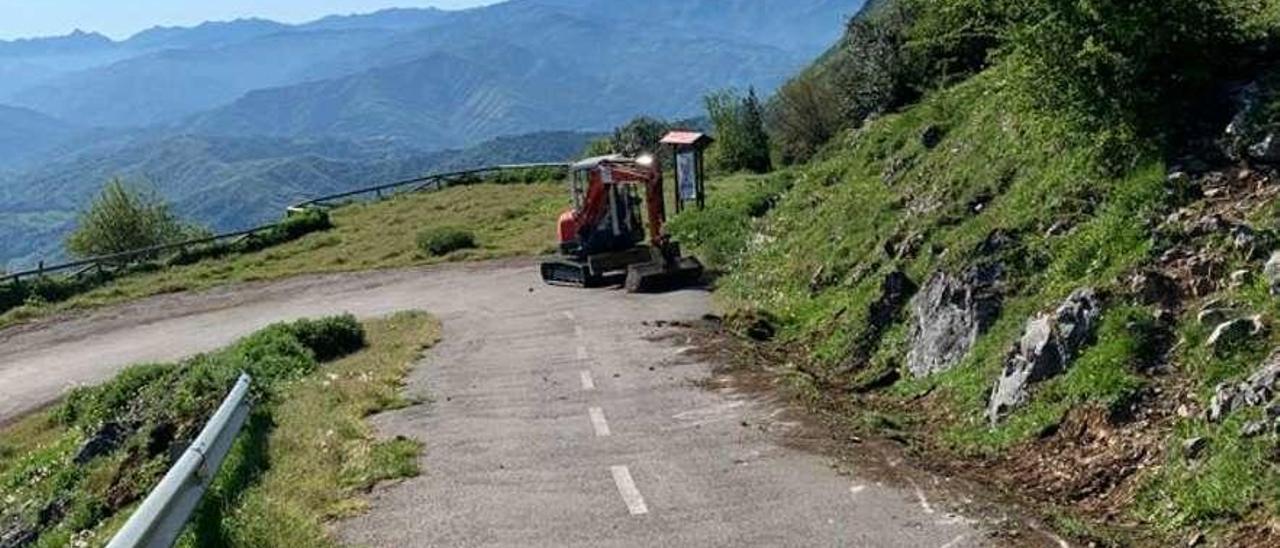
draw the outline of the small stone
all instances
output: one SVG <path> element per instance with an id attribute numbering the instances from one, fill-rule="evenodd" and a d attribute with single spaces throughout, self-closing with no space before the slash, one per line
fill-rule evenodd
<path id="1" fill-rule="evenodd" d="M 1280 251 L 1276 251 L 1269 259 L 1264 266 L 1264 274 L 1268 282 L 1271 295 L 1280 295 Z"/>
<path id="2" fill-rule="evenodd" d="M 1252 282 L 1253 276 L 1251 271 L 1241 269 L 1243 270 L 1237 270 L 1231 273 L 1230 278 L 1230 284 L 1232 288 L 1238 288 L 1246 285 Z"/>
<path id="3" fill-rule="evenodd" d="M 1200 457 L 1208 446 L 1208 441 L 1202 437 L 1194 437 L 1183 441 L 1182 446 L 1183 456 L 1189 460 L 1194 460 Z"/>
<path id="4" fill-rule="evenodd" d="M 1254 160 L 1265 163 L 1280 163 L 1280 136 L 1275 133 L 1269 133 L 1260 141 L 1254 144 L 1249 147 L 1249 156 Z"/>
<path id="5" fill-rule="evenodd" d="M 1205 540 L 1205 536 L 1203 532 L 1198 531 L 1194 531 L 1187 537 L 1185 545 L 1189 548 L 1199 546 L 1203 544 Z"/>
<path id="6" fill-rule="evenodd" d="M 1193 414 L 1192 410 L 1186 404 L 1182 404 L 1177 407 L 1176 412 L 1177 416 L 1183 418 L 1187 418 L 1192 416 Z"/>
<path id="7" fill-rule="evenodd" d="M 1242 426 L 1240 433 L 1241 437 L 1250 438 L 1258 436 L 1267 431 L 1268 423 L 1264 421 L 1250 421 Z"/>
<path id="8" fill-rule="evenodd" d="M 1265 326 L 1262 322 L 1260 316 L 1255 316 L 1248 318 L 1244 318 L 1223 322 L 1216 327 L 1205 344 L 1217 352 L 1223 351 L 1250 338 L 1258 335 L 1265 330 Z"/>

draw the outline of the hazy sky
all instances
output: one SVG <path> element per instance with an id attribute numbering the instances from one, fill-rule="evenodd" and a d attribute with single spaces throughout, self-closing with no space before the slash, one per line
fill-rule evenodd
<path id="1" fill-rule="evenodd" d="M 226 20 L 244 17 L 259 17 L 286 22 L 301 22 L 332 14 L 362 13 L 390 7 L 421 7 L 432 6 L 447 9 L 455 9 L 495 3 L 499 0 L 0 0 L 0 39 L 5 40 L 24 37 L 62 35 L 77 29 L 100 32 L 116 39 L 125 38 L 136 32 L 156 25 L 187 26 L 210 20 Z"/>

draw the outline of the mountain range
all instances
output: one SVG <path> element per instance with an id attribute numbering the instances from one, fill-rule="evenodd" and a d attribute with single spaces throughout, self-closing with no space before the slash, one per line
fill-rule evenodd
<path id="1" fill-rule="evenodd" d="M 394 9 L 368 14 L 327 17 L 295 26 L 259 19 L 206 23 L 193 27 L 156 27 L 119 41 L 81 30 L 67 36 L 0 42 L 0 236 L 17 229 L 22 249 L 0 247 L 0 264 L 58 250 L 55 239 L 108 176 L 143 176 L 183 211 L 214 227 L 240 226 L 261 220 L 258 204 L 276 208 L 286 196 L 348 188 L 369 180 L 356 174 L 400 175 L 441 164 L 479 144 L 501 137 L 538 132 L 580 136 L 606 130 L 642 113 L 675 119 L 699 114 L 705 93 L 727 87 L 754 87 L 766 94 L 832 44 L 863 0 L 513 0 L 470 10 Z M 226 161 L 223 152 L 257 148 L 264 157 Z M 549 147 L 539 152 L 573 155 L 574 151 Z M 199 207 L 182 205 L 198 195 Z M 523 156 L 521 161 L 562 159 Z"/>

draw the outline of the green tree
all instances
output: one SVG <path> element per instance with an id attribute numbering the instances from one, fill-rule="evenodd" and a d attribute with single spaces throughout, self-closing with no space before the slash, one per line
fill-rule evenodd
<path id="1" fill-rule="evenodd" d="M 835 94 L 828 82 L 811 74 L 804 74 L 792 80 L 781 88 L 768 105 L 767 127 L 771 138 L 779 150 L 783 162 L 788 164 L 807 161 L 842 128 L 836 104 Z"/>
<path id="2" fill-rule="evenodd" d="M 663 120 L 646 116 L 641 116 L 616 129 L 612 138 L 614 149 L 620 153 L 634 156 L 644 153 L 659 153 L 661 148 L 660 141 L 671 129 L 671 125 Z"/>
<path id="3" fill-rule="evenodd" d="M 768 135 L 765 130 L 763 108 L 752 88 L 745 97 L 732 90 L 726 90 L 710 94 L 704 99 L 708 115 L 715 129 L 716 143 L 712 158 L 719 168 L 726 171 L 748 170 L 759 173 L 767 172 L 772 168 Z"/>
<path id="4" fill-rule="evenodd" d="M 67 251 L 73 256 L 83 258 L 106 255 L 172 243 L 202 234 L 204 230 L 183 222 L 173 214 L 170 206 L 152 190 L 130 185 L 117 178 L 108 182 L 86 210 L 79 215 L 76 228 L 68 237 L 65 243 Z"/>

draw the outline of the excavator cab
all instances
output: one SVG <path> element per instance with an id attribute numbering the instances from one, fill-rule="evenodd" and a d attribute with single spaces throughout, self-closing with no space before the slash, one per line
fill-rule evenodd
<path id="1" fill-rule="evenodd" d="M 657 290 L 698 281 L 704 269 L 696 259 L 681 256 L 678 245 L 664 233 L 666 218 L 663 191 L 662 168 L 653 156 L 628 157 L 617 154 L 586 159 L 571 166 L 569 178 L 573 207 L 561 215 L 558 221 L 559 255 L 544 262 L 541 268 L 542 278 L 549 284 L 591 287 L 602 285 L 610 275 L 626 274 L 625 288 L 633 292 Z M 647 210 L 648 227 L 644 220 Z"/>

